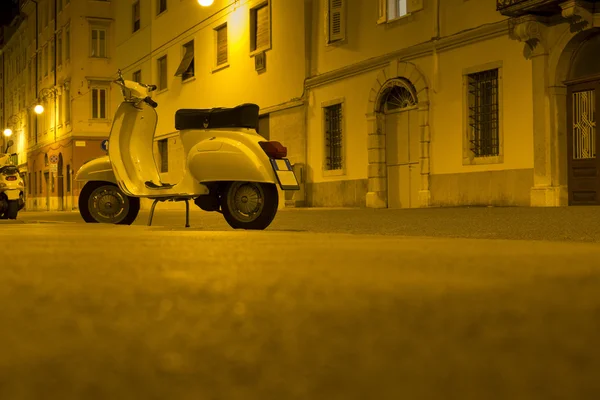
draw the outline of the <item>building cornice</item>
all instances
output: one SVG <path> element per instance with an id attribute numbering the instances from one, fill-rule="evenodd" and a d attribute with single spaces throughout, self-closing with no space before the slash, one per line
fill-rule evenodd
<path id="1" fill-rule="evenodd" d="M 306 84 L 307 88 L 312 88 L 352 76 L 368 72 L 385 67 L 391 61 L 396 59 L 409 60 L 426 56 L 431 54 L 435 51 L 439 53 L 459 47 L 502 36 L 508 35 L 509 31 L 508 26 L 508 18 L 498 22 L 484 25 L 444 37 L 438 39 L 434 39 L 379 56 L 375 57 L 341 68 L 311 77 L 307 80 Z"/>

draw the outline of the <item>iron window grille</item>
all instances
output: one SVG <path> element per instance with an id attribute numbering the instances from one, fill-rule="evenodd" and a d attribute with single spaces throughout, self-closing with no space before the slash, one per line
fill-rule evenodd
<path id="1" fill-rule="evenodd" d="M 338 170 L 342 169 L 342 164 L 343 160 L 342 153 L 342 142 L 343 138 L 342 131 L 342 103 L 325 107 L 325 151 L 326 159 L 325 170 Z"/>
<path id="2" fill-rule="evenodd" d="M 468 101 L 470 133 L 470 142 L 471 146 L 470 150 L 474 153 L 475 157 L 499 156 L 499 101 L 498 78 L 498 69 L 494 69 L 468 75 Z"/>

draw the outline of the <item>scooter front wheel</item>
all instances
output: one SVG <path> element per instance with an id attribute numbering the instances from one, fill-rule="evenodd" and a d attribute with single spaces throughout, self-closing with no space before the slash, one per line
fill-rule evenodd
<path id="1" fill-rule="evenodd" d="M 275 184 L 251 182 L 232 182 L 226 187 L 222 196 L 222 202 L 221 206 L 223 215 L 228 224 L 235 229 L 262 230 L 269 226 L 273 220 L 277 212 L 278 206 L 278 192 Z"/>
<path id="2" fill-rule="evenodd" d="M 117 185 L 109 182 L 91 181 L 85 184 L 79 196 L 79 208 L 80 214 L 86 223 L 103 223 L 129 225 L 134 222 L 139 212 L 140 206 L 140 202 L 139 198 L 129 197 L 122 192 Z"/>

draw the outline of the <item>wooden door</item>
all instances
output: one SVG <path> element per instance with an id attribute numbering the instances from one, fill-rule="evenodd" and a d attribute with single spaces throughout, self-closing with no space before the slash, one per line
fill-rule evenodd
<path id="1" fill-rule="evenodd" d="M 399 111 L 386 114 L 386 152 L 388 199 L 388 208 L 414 208 L 419 207 L 418 193 L 420 186 L 420 145 L 417 109 Z"/>
<path id="2" fill-rule="evenodd" d="M 568 187 L 569 205 L 600 205 L 600 168 L 598 154 L 599 141 L 597 135 L 596 119 L 599 114 L 599 103 L 597 98 L 599 93 L 599 80 L 575 84 L 568 86 L 567 101 L 567 145 L 568 167 Z"/>

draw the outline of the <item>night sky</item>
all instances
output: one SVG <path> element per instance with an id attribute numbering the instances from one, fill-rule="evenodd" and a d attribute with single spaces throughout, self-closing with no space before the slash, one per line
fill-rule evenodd
<path id="1" fill-rule="evenodd" d="M 0 25 L 9 24 L 12 19 L 18 10 L 18 0 L 0 0 Z"/>

